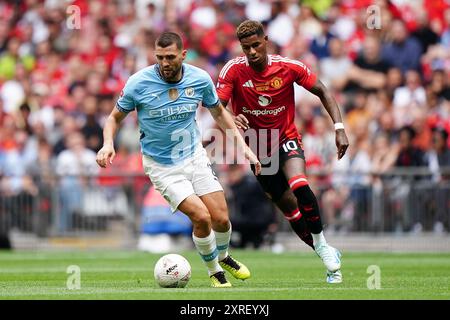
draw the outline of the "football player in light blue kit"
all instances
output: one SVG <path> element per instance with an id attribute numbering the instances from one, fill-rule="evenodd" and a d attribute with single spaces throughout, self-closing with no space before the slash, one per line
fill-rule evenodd
<path id="1" fill-rule="evenodd" d="M 115 154 L 113 139 L 120 123 L 130 111 L 136 110 L 141 134 L 140 140 L 144 169 L 156 188 L 169 203 L 173 211 L 178 209 L 189 217 L 193 225 L 193 240 L 206 266 L 213 287 L 230 287 L 223 270 L 229 271 L 235 278 L 244 280 L 250 277 L 250 273 L 246 266 L 233 258 L 227 253 L 231 234 L 231 226 L 223 190 L 212 170 L 210 162 L 202 145 L 198 128 L 195 119 L 196 111 L 200 103 L 210 111 L 212 116 L 221 128 L 231 134 L 250 162 L 257 166 L 258 175 L 262 167 L 256 156 L 246 145 L 231 116 L 220 103 L 213 83 L 208 73 L 198 68 L 183 62 L 187 54 L 183 47 L 181 38 L 177 33 L 165 32 L 155 42 L 155 52 L 158 63 L 140 70 L 129 78 L 115 107 L 107 119 L 103 130 L 104 145 L 97 155 L 97 162 L 102 168 L 113 161 Z"/>

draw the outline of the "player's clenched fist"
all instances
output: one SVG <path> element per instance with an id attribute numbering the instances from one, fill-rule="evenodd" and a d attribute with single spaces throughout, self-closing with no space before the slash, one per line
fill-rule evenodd
<path id="1" fill-rule="evenodd" d="M 108 162 L 111 164 L 115 156 L 115 151 L 113 145 L 109 144 L 105 144 L 98 152 L 97 154 L 96 161 L 100 167 L 104 168 L 106 167 Z"/>

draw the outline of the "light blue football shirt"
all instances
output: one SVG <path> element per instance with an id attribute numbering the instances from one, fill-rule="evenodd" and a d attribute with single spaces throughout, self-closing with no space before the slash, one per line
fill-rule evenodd
<path id="1" fill-rule="evenodd" d="M 141 152 L 161 164 L 174 164 L 191 156 L 200 142 L 200 133 L 195 118 L 199 103 L 208 108 L 219 106 L 219 100 L 212 79 L 206 71 L 183 62 L 182 68 L 183 72 L 182 79 L 176 83 L 167 83 L 160 74 L 158 64 L 147 67 L 133 74 L 128 80 L 116 105 L 119 111 L 126 113 L 137 110 L 140 133 Z"/>

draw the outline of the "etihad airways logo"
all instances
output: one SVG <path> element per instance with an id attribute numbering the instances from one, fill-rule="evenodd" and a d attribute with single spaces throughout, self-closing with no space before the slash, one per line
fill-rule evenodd
<path id="1" fill-rule="evenodd" d="M 276 109 L 265 109 L 261 110 L 257 109 L 255 110 L 251 110 L 244 106 L 242 110 L 244 114 L 245 113 L 250 114 L 256 116 L 268 115 L 272 115 L 276 116 L 277 115 L 286 109 L 286 107 L 284 106 L 282 106 Z"/>
<path id="2" fill-rule="evenodd" d="M 172 120 L 185 119 L 189 117 L 192 113 L 196 112 L 197 106 L 198 105 L 193 104 L 189 105 L 173 106 L 170 107 L 152 110 L 149 110 L 149 116 L 152 118 L 161 118 L 160 121 L 168 121 Z"/>

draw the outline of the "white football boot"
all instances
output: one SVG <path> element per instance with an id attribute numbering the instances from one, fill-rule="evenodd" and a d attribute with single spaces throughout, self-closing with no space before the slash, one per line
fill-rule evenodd
<path id="1" fill-rule="evenodd" d="M 327 275 L 326 279 L 327 283 L 333 284 L 342 283 L 342 274 L 340 270 L 338 270 L 334 272 L 327 271 Z"/>
<path id="2" fill-rule="evenodd" d="M 328 271 L 333 272 L 334 272 L 338 271 L 341 267 L 341 263 L 340 259 L 341 257 L 341 253 L 336 249 L 332 247 L 327 244 L 323 244 L 315 248 L 315 251 L 317 255 L 321 258 L 324 264 Z"/>

